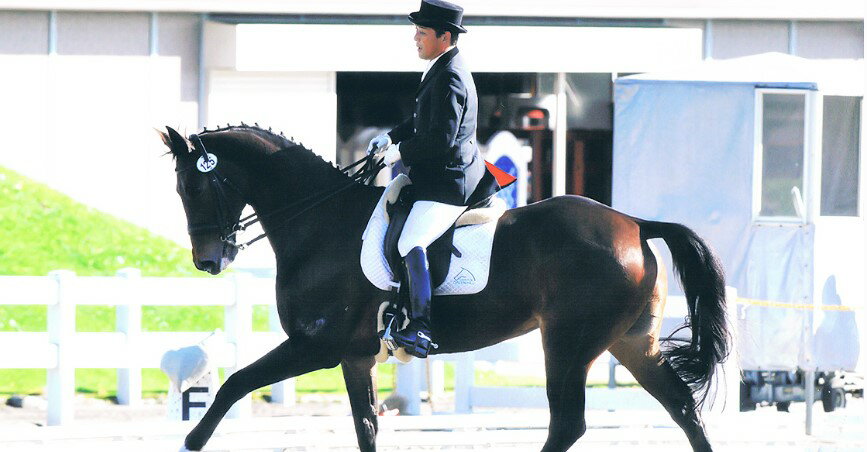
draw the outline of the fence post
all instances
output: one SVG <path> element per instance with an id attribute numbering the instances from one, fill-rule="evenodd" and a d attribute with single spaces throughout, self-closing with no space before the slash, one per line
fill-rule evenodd
<path id="1" fill-rule="evenodd" d="M 226 306 L 225 311 L 225 325 L 227 340 L 235 344 L 235 367 L 226 369 L 227 378 L 250 363 L 248 341 L 252 332 L 252 303 L 244 297 L 244 286 L 250 282 L 252 274 L 237 272 L 230 277 L 233 283 L 234 297 L 233 304 Z M 227 414 L 228 418 L 243 418 L 250 417 L 252 410 L 252 396 L 248 394 L 234 404 Z"/>
<path id="2" fill-rule="evenodd" d="M 405 409 L 400 413 L 408 415 L 419 415 L 421 411 L 420 396 L 422 376 L 423 374 L 423 360 L 417 359 L 413 359 L 407 363 L 398 363 L 396 368 L 397 378 L 395 393 L 405 399 L 406 403 Z"/>
<path id="3" fill-rule="evenodd" d="M 271 385 L 271 403 L 286 406 L 296 406 L 296 398 L 295 379 L 291 378 Z M 270 331 L 275 332 L 284 333 L 279 318 L 275 302 L 269 306 L 269 327 Z"/>
<path id="4" fill-rule="evenodd" d="M 466 352 L 460 354 L 456 362 L 455 381 L 455 413 L 472 413 L 472 404 L 471 395 L 474 383 L 474 352 Z"/>
<path id="5" fill-rule="evenodd" d="M 117 404 L 135 406 L 141 404 L 142 396 L 142 384 L 141 367 L 135 365 L 132 358 L 125 368 L 117 368 Z M 132 354 L 132 347 L 138 343 L 141 331 L 141 306 L 136 297 L 129 297 L 131 302 L 116 306 L 116 331 L 126 333 L 126 345 Z M 125 268 L 118 271 L 115 276 L 128 280 L 132 285 L 141 278 L 141 270 L 133 268 Z"/>
<path id="6" fill-rule="evenodd" d="M 75 382 L 75 371 L 72 346 L 75 332 L 75 318 L 76 312 L 74 300 L 68 297 L 69 282 L 75 278 L 75 273 L 67 270 L 50 271 L 49 276 L 55 279 L 57 286 L 56 299 L 54 303 L 48 306 L 47 322 L 49 342 L 56 346 L 57 354 L 57 360 L 55 368 L 47 369 L 47 384 L 48 404 L 47 423 L 51 426 L 69 424 L 74 418 Z"/>

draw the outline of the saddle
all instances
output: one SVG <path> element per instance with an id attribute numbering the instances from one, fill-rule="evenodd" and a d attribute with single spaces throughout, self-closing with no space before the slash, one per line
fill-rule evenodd
<path id="1" fill-rule="evenodd" d="M 434 296 L 474 294 L 479 292 L 486 286 L 489 273 L 490 254 L 497 221 L 507 208 L 500 198 L 492 197 L 476 203 L 457 219 L 456 223 L 427 249 Z M 364 273 L 370 282 L 380 289 L 388 291 L 399 286 L 403 276 L 401 261 L 396 245 L 402 228 L 411 207 L 412 191 L 405 191 L 410 184 L 409 177 L 400 174 L 389 184 L 372 214 L 362 238 L 361 264 Z"/>

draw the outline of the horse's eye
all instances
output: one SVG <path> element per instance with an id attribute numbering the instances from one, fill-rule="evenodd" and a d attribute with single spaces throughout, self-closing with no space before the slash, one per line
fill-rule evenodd
<path id="1" fill-rule="evenodd" d="M 181 183 L 181 191 L 184 196 L 188 198 L 195 198 L 199 196 L 203 191 L 203 184 L 199 181 L 194 179 L 189 181 L 189 179 Z"/>

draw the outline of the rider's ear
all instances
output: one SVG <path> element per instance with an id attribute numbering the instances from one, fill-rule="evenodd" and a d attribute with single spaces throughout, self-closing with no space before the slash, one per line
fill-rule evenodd
<path id="1" fill-rule="evenodd" d="M 172 153 L 176 156 L 180 156 L 189 152 L 189 144 L 187 140 L 175 130 L 168 126 L 166 126 L 167 134 L 160 132 L 161 137 L 165 145 L 170 148 Z"/>

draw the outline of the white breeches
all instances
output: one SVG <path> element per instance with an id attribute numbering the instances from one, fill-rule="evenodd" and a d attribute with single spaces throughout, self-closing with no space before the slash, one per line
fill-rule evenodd
<path id="1" fill-rule="evenodd" d="M 418 247 L 426 248 L 451 227 L 462 213 L 466 210 L 467 206 L 458 206 L 431 201 L 422 200 L 414 202 L 398 242 L 398 250 L 401 256 L 405 257 L 413 248 Z"/>

